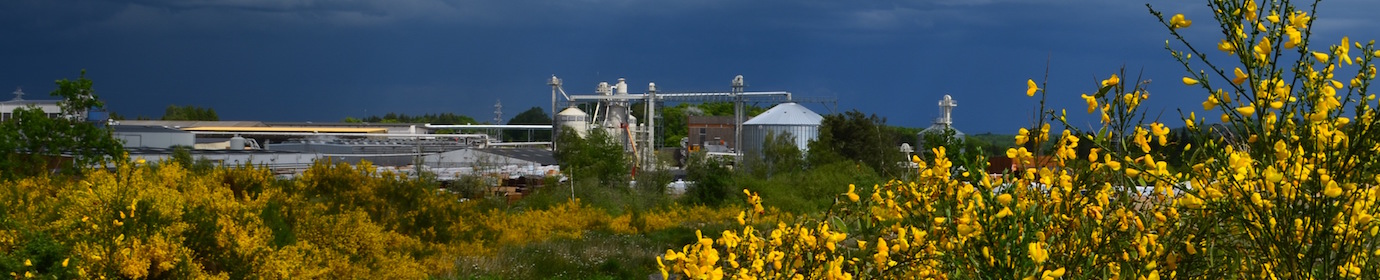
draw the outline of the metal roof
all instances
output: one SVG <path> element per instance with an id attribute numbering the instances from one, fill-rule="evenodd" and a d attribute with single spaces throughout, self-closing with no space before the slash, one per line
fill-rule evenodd
<path id="1" fill-rule="evenodd" d="M 61 100 L 37 100 L 19 99 L 21 100 L 16 100 L 0 101 L 0 104 L 11 105 L 36 105 L 55 104 L 59 104 Z"/>
<path id="2" fill-rule="evenodd" d="M 382 134 L 388 132 L 386 128 L 359 128 L 337 127 L 183 127 L 182 130 L 189 131 L 218 132 L 280 132 L 335 133 L 378 133 Z"/>
<path id="3" fill-rule="evenodd" d="M 361 122 L 357 123 L 345 122 L 264 122 L 263 124 L 273 127 L 369 127 L 402 128 L 409 128 L 414 126 L 421 129 L 427 123 L 367 123 Z"/>
<path id="4" fill-rule="evenodd" d="M 223 127 L 262 127 L 267 126 L 263 123 L 258 121 L 176 121 L 154 120 L 117 120 L 117 122 L 122 125 L 160 126 L 177 128 L 196 127 L 218 126 Z"/>
<path id="5" fill-rule="evenodd" d="M 184 131 L 161 126 L 151 126 L 129 125 L 112 125 L 109 127 L 113 128 L 114 132 L 121 133 L 189 133 Z"/>
<path id="6" fill-rule="evenodd" d="M 797 103 L 790 102 L 780 104 L 753 118 L 743 123 L 745 125 L 812 125 L 817 126 L 821 124 L 822 116 Z"/>
<path id="7" fill-rule="evenodd" d="M 554 156 L 552 151 L 544 149 L 534 148 L 490 148 L 488 149 L 478 149 L 477 151 L 521 160 L 530 162 L 534 162 L 543 165 L 557 165 L 558 163 Z"/>

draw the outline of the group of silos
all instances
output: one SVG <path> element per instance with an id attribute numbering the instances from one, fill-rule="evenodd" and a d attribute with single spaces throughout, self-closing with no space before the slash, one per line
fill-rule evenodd
<path id="1" fill-rule="evenodd" d="M 797 103 L 788 102 L 779 104 L 764 112 L 742 123 L 742 137 L 737 146 L 745 156 L 756 157 L 760 155 L 768 134 L 779 135 L 791 135 L 794 139 L 794 144 L 802 151 L 808 151 L 808 143 L 818 137 L 822 116 Z M 555 133 L 559 134 L 563 129 L 572 129 L 583 138 L 592 128 L 603 128 L 626 144 L 631 138 L 624 130 L 639 132 L 643 129 L 634 117 L 629 114 L 629 107 L 626 99 L 612 99 L 597 106 L 594 118 L 583 110 L 572 106 L 560 111 L 555 117 Z M 610 86 L 607 82 L 601 82 L 595 90 L 599 95 L 628 95 L 627 85 L 624 79 L 619 79 L 618 84 Z"/>
<path id="2" fill-rule="evenodd" d="M 629 103 L 627 99 L 612 99 L 600 103 L 595 109 L 593 118 L 584 111 L 573 106 L 559 112 L 555 117 L 556 126 L 554 131 L 558 136 L 560 131 L 566 129 L 572 129 L 582 137 L 586 136 L 591 129 L 598 127 L 606 130 L 608 134 L 625 142 L 636 136 L 628 136 L 629 132 L 642 131 L 642 124 L 637 123 L 637 118 L 630 114 Z M 606 82 L 601 82 L 596 89 L 597 94 L 605 96 L 616 95 L 628 96 L 626 80 L 620 78 L 616 85 L 611 85 Z M 599 122 L 595 124 L 590 121 Z"/>

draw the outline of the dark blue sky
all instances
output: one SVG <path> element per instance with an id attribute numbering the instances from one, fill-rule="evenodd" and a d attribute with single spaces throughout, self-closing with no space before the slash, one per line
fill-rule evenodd
<path id="1" fill-rule="evenodd" d="M 0 4 L 0 92 L 23 86 L 33 100 L 53 89 L 52 81 L 86 70 L 111 110 L 127 116 L 159 116 L 168 104 L 211 106 L 226 120 L 337 121 L 345 117 L 397 112 L 411 114 L 454 112 L 489 121 L 495 100 L 502 99 L 506 118 L 533 106 L 549 107 L 549 88 L 544 83 L 553 73 L 563 79 L 568 93 L 591 93 L 598 82 L 626 77 L 636 93 L 655 81 L 661 91 L 727 91 L 733 75 L 745 75 L 750 91 L 785 90 L 802 97 L 837 97 L 840 110 L 857 109 L 887 117 L 891 124 L 926 127 L 937 114 L 936 101 L 948 93 L 960 102 L 954 116 L 957 128 L 970 133 L 1011 133 L 1029 122 L 1036 100 L 1024 96 L 1025 79 L 1041 80 L 1048 65 L 1052 104 L 1069 108 L 1074 122 L 1096 121 L 1084 114 L 1078 94 L 1092 90 L 1096 82 L 1124 65 L 1131 79 L 1138 74 L 1153 81 L 1147 106 L 1171 119 L 1175 108 L 1201 110 L 1202 92 L 1178 83 L 1184 71 L 1163 48 L 1168 34 L 1139 1 L 1035 0 L 832 1 L 799 0 L 728 1 L 718 0 L 621 1 L 317 0 L 173 0 L 97 1 L 6 0 Z M 1342 0 L 1322 2 L 1314 29 L 1314 40 L 1334 44 L 1345 34 L 1360 42 L 1380 38 L 1380 0 Z M 1169 14 L 1184 13 L 1196 22 L 1187 32 L 1191 40 L 1223 59 L 1213 46 L 1221 37 L 1202 1 L 1155 0 L 1150 3 Z"/>

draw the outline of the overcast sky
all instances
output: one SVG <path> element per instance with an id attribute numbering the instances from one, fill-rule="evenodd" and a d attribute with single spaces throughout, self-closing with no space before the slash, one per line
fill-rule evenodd
<path id="1" fill-rule="evenodd" d="M 821 1 L 815 0 L 662 0 L 477 1 L 465 0 L 150 0 L 128 1 L 76 0 L 4 0 L 0 8 L 0 93 L 22 86 L 32 100 L 46 97 L 55 79 L 72 77 L 84 68 L 111 110 L 124 115 L 158 117 L 168 104 L 212 106 L 224 120 L 323 121 L 393 112 L 412 114 L 454 112 L 491 120 L 494 102 L 502 98 L 506 119 L 532 106 L 550 107 L 550 75 L 563 78 L 568 93 L 591 93 L 598 82 L 627 78 L 634 92 L 644 91 L 647 82 L 656 82 L 660 91 L 727 91 L 733 75 L 745 75 L 749 91 L 789 91 L 800 97 L 837 97 L 839 111 L 854 109 L 885 116 L 891 124 L 926 127 L 937 114 L 936 101 L 949 93 L 960 103 L 953 113 L 957 128 L 969 133 L 1011 133 L 1029 123 L 1035 100 L 1024 96 L 1026 78 L 1042 79 L 1048 67 L 1052 103 L 1069 108 L 1075 122 L 1096 121 L 1083 115 L 1080 93 L 1091 91 L 1097 81 L 1123 66 L 1129 74 L 1153 80 L 1148 106 L 1170 120 L 1178 107 L 1200 110 L 1203 93 L 1178 83 L 1184 71 L 1163 48 L 1169 33 L 1150 15 L 1142 1 L 1042 0 Z M 1321 3 L 1313 38 L 1334 45 L 1344 34 L 1359 42 L 1380 38 L 1380 0 L 1340 0 Z M 1220 37 L 1203 1 L 1150 0 L 1167 14 L 1184 13 L 1196 22 L 1186 33 L 1212 56 L 1225 57 L 1213 47 Z M 829 112 L 824 106 L 809 105 L 822 114 Z"/>

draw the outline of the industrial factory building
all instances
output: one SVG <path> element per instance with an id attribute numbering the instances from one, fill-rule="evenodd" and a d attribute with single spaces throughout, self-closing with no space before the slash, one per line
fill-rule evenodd
<path id="1" fill-rule="evenodd" d="M 12 93 L 16 96 L 12 99 L 7 101 L 0 101 L 0 121 L 5 121 L 13 118 L 13 111 L 20 108 L 32 106 L 38 108 L 44 112 L 51 118 L 57 117 L 61 111 L 58 100 L 27 100 L 22 97 L 26 94 L 21 89 L 17 89 Z"/>
<path id="2" fill-rule="evenodd" d="M 423 160 L 428 168 L 437 175 L 439 180 L 452 180 L 468 174 L 497 174 L 508 178 L 527 177 L 541 177 L 554 174 L 559 172 L 559 165 L 550 150 L 537 148 L 470 148 L 425 156 Z"/>
<path id="3" fill-rule="evenodd" d="M 600 82 L 589 95 L 567 95 L 556 77 L 551 78 L 553 124 L 548 125 L 359 123 L 339 123 L 230 121 L 104 120 L 133 157 L 154 161 L 169 158 L 175 149 L 187 148 L 194 157 L 225 165 L 245 164 L 268 167 L 281 175 L 297 174 L 318 161 L 356 163 L 367 160 L 382 168 L 404 171 L 429 170 L 449 178 L 483 173 L 532 178 L 559 173 L 552 151 L 558 148 L 551 142 L 502 142 L 494 137 L 505 130 L 571 130 L 583 136 L 596 129 L 603 130 L 623 146 L 635 170 L 655 170 L 665 168 L 656 155 L 659 146 L 680 146 L 675 143 L 657 143 L 660 118 L 658 107 L 669 103 L 702 102 L 734 102 L 734 116 L 688 116 L 684 148 L 736 160 L 744 156 L 758 156 L 767 133 L 791 134 L 802 151 L 818 134 L 821 116 L 791 100 L 791 93 L 782 91 L 746 92 L 744 79 L 740 75 L 731 81 L 732 90 L 724 92 L 658 92 L 654 83 L 648 83 L 645 93 L 630 93 L 631 88 L 624 78 L 614 83 Z M 1 119 L 10 118 L 9 112 L 21 106 L 36 106 L 55 116 L 59 110 L 58 101 L 24 101 L 22 91 L 16 91 L 14 100 L 0 102 Z M 780 104 L 756 117 L 748 116 L 742 105 L 749 102 L 755 104 Z M 435 134 L 439 131 L 460 131 L 469 133 Z M 634 101 L 646 105 L 633 107 Z M 647 119 L 639 120 L 634 113 Z"/>
<path id="4" fill-rule="evenodd" d="M 124 143 L 124 148 L 149 148 L 170 149 L 177 146 L 192 147 L 195 142 L 195 138 L 193 134 L 189 132 L 171 128 L 159 126 L 112 125 L 111 126 L 113 136 Z"/>

